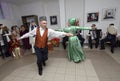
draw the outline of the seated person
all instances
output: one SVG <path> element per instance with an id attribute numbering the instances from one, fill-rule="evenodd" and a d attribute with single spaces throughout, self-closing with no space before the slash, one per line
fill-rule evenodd
<path id="1" fill-rule="evenodd" d="M 89 35 L 88 39 L 89 45 L 92 50 L 93 46 L 93 43 L 92 45 L 94 39 L 95 43 L 95 48 L 97 48 L 99 44 L 99 41 L 101 37 L 102 31 L 101 33 L 101 29 L 97 29 L 95 24 L 92 24 L 91 28 L 92 27 L 91 31 L 90 29 L 89 31 Z"/>
<path id="2" fill-rule="evenodd" d="M 17 40 L 15 36 L 16 35 L 11 35 L 11 41 L 9 42 L 10 46 L 10 48 L 9 49 L 15 59 L 16 58 L 22 57 L 21 52 L 20 43 L 21 42 Z"/>
<path id="3" fill-rule="evenodd" d="M 68 40 L 68 36 L 64 36 L 66 37 L 63 37 L 62 44 L 64 49 L 66 49 L 67 45 L 67 43 L 66 43 Z"/>
<path id="4" fill-rule="evenodd" d="M 101 40 L 100 43 L 100 48 L 101 50 L 105 49 L 105 45 L 104 47 L 105 43 L 105 42 L 110 41 L 111 45 L 111 52 L 114 53 L 114 49 L 116 41 L 117 30 L 113 23 L 112 24 L 111 23 L 107 29 L 107 33 L 106 37 Z"/>
<path id="5" fill-rule="evenodd" d="M 78 30 L 77 32 L 77 36 L 80 41 L 82 48 L 85 40 L 82 36 L 81 34 L 81 30 Z"/>

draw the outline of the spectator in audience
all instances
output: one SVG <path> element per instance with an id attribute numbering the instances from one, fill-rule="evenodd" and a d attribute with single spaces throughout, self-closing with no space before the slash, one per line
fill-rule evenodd
<path id="1" fill-rule="evenodd" d="M 78 30 L 76 31 L 78 39 L 80 40 L 81 46 L 83 46 L 85 40 L 82 35 L 82 30 Z M 79 23 L 79 19 L 76 19 L 75 26 L 80 26 Z"/>
<path id="2" fill-rule="evenodd" d="M 80 41 L 82 48 L 84 43 L 85 40 L 82 35 L 81 32 L 81 30 L 77 30 L 77 36 Z"/>
<path id="3" fill-rule="evenodd" d="M 18 39 L 20 37 L 20 33 L 19 28 L 18 30 L 16 26 L 17 25 L 11 27 L 11 34 L 15 34 L 13 35 L 16 36 Z"/>
<path id="4" fill-rule="evenodd" d="M 32 52 L 34 55 L 35 51 L 34 47 L 35 41 L 35 36 L 31 36 L 30 38 L 29 36 L 29 40 L 32 47 Z M 36 21 L 32 21 L 29 28 L 29 32 L 36 28 L 37 27 L 38 27 L 35 22 Z"/>
<path id="5" fill-rule="evenodd" d="M 31 45 L 29 43 L 29 36 L 28 38 L 22 39 L 22 44 L 24 49 L 30 49 L 31 47 Z M 27 33 L 28 32 L 23 24 L 22 26 L 21 24 L 20 36 L 21 36 Z"/>
<path id="6" fill-rule="evenodd" d="M 114 53 L 114 49 L 116 41 L 117 29 L 114 25 L 113 22 L 112 25 L 111 23 L 107 29 L 107 36 L 103 39 L 101 40 L 100 47 L 101 50 L 105 49 L 105 45 L 104 47 L 105 43 L 105 42 L 110 41 L 111 45 L 111 53 Z"/>
<path id="7" fill-rule="evenodd" d="M 64 50 L 65 50 L 67 46 L 68 36 L 64 36 L 66 37 L 63 37 L 62 43 Z"/>
<path id="8" fill-rule="evenodd" d="M 3 41 L 2 34 L 3 24 L 0 24 L 0 50 L 2 58 L 5 58 L 5 56 L 3 52 L 3 48 L 2 48 L 4 44 Z"/>
<path id="9" fill-rule="evenodd" d="M 10 34 L 9 30 L 7 26 L 4 26 L 2 30 L 2 37 L 4 44 L 4 49 L 6 57 L 8 57 L 12 54 L 10 54 L 8 48 L 9 50 L 9 42 L 10 40 L 9 36 Z"/>
<path id="10" fill-rule="evenodd" d="M 94 24 L 92 24 L 91 28 L 93 29 L 89 30 L 89 34 L 88 39 L 89 45 L 92 50 L 93 46 L 93 41 L 95 41 L 95 48 L 97 48 L 99 44 L 99 41 L 101 37 L 102 32 L 101 34 L 101 29 L 97 29 L 96 25 Z"/>
<path id="11" fill-rule="evenodd" d="M 20 45 L 20 41 L 17 40 L 16 35 L 15 37 L 13 33 L 11 36 L 11 41 L 9 42 L 10 46 L 10 48 L 9 49 L 15 59 L 16 58 L 22 57 L 21 52 Z"/>

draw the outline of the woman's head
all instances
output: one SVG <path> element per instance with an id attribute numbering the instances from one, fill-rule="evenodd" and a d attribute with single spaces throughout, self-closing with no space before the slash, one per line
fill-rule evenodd
<path id="1" fill-rule="evenodd" d="M 68 21 L 68 26 L 79 26 L 79 19 L 74 18 L 70 18 Z"/>
<path id="2" fill-rule="evenodd" d="M 68 21 L 69 25 L 71 26 L 75 26 L 76 18 L 70 18 Z"/>
<path id="3" fill-rule="evenodd" d="M 21 25 L 21 31 L 25 31 L 25 29 L 26 29 L 24 25 Z"/>
<path id="4" fill-rule="evenodd" d="M 12 30 L 16 30 L 16 26 L 12 26 L 11 29 Z"/>

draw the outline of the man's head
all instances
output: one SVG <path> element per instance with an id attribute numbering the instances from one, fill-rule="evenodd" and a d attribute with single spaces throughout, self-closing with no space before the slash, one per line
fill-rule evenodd
<path id="1" fill-rule="evenodd" d="M 0 24 L 0 29 L 3 28 L 3 24 Z"/>
<path id="2" fill-rule="evenodd" d="M 43 16 L 39 18 L 40 26 L 40 27 L 45 28 L 47 27 L 47 18 L 44 16 Z"/>
<path id="3" fill-rule="evenodd" d="M 96 25 L 94 24 L 93 23 L 91 27 L 93 30 L 96 29 Z"/>
<path id="4" fill-rule="evenodd" d="M 0 27 L 4 25 L 2 24 L 0 24 Z"/>
<path id="5" fill-rule="evenodd" d="M 47 21 L 46 20 L 42 20 L 41 22 L 40 20 L 40 27 L 45 28 L 47 27 Z"/>
<path id="6" fill-rule="evenodd" d="M 36 26 L 36 25 L 35 21 L 32 21 L 31 24 L 32 26 Z"/>
<path id="7" fill-rule="evenodd" d="M 110 24 L 108 25 L 110 26 L 114 26 L 114 24 L 112 23 Z"/>

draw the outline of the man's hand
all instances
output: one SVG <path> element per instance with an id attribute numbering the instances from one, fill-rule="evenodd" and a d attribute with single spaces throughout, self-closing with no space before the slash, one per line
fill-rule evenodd
<path id="1" fill-rule="evenodd" d="M 71 33 L 66 33 L 66 36 L 73 36 L 73 34 Z"/>

